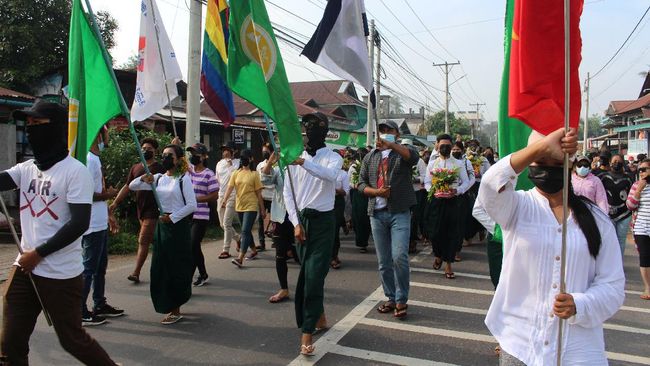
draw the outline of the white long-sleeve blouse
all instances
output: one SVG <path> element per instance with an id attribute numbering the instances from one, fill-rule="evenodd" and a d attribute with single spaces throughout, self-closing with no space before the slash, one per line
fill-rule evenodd
<path id="1" fill-rule="evenodd" d="M 480 204 L 503 230 L 504 246 L 503 265 L 499 284 L 485 320 L 486 325 L 504 350 L 528 365 L 555 365 L 559 318 L 553 315 L 552 310 L 556 295 L 560 292 L 560 274 L 562 230 L 550 207 L 548 200 L 535 189 L 527 191 L 514 191 L 517 175 L 512 167 L 508 156 L 499 161 L 488 170 L 483 178 L 477 199 Z M 623 303 L 625 279 L 616 233 L 610 219 L 596 205 L 591 209 L 601 234 L 602 242 L 598 256 L 594 258 L 590 255 L 586 238 L 577 223 L 570 214 L 567 225 L 566 280 L 567 292 L 573 296 L 576 305 L 577 313 L 567 321 L 563 336 L 562 365 L 607 365 L 603 333 L 603 323 L 615 314 Z"/>
<path id="2" fill-rule="evenodd" d="M 156 189 L 163 211 L 170 214 L 170 218 L 173 223 L 176 223 L 194 212 L 197 208 L 197 203 L 195 194 L 193 188 L 191 178 L 189 174 L 184 174 L 181 178 L 177 178 L 163 174 L 157 174 L 153 176 L 156 183 Z M 139 190 L 151 190 L 151 185 L 142 181 L 141 176 L 130 182 L 129 189 L 134 191 Z M 179 180 L 183 178 L 183 194 L 181 195 Z M 183 200 L 184 196 L 185 202 Z"/>

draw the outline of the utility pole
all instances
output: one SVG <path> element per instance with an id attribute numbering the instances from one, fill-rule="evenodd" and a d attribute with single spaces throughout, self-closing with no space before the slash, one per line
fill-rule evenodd
<path id="1" fill-rule="evenodd" d="M 202 3 L 198 0 L 190 0 L 189 40 L 188 65 L 188 76 L 186 115 L 186 127 L 185 142 L 186 146 L 190 146 L 195 143 L 200 142 L 200 76 L 201 54 L 201 36 L 202 14 Z"/>
<path id="2" fill-rule="evenodd" d="M 370 95 L 368 95 L 367 106 L 367 123 L 366 127 L 367 131 L 367 139 L 366 146 L 374 146 L 374 129 L 373 112 L 373 108 L 371 100 Z M 369 59 L 369 63 L 371 70 L 371 77 L 372 77 L 374 62 L 374 42 L 375 24 L 374 19 L 371 18 L 369 28 L 368 45 L 369 53 L 368 55 Z"/>
<path id="3" fill-rule="evenodd" d="M 476 127 L 473 122 L 471 125 L 471 138 L 474 139 L 475 137 L 475 131 L 476 129 L 477 131 L 480 118 L 480 106 L 482 106 L 487 105 L 484 103 L 470 103 L 470 106 L 475 106 L 476 108 Z"/>
<path id="4" fill-rule="evenodd" d="M 458 61 L 454 63 L 449 63 L 445 61 L 445 63 L 438 64 L 434 63 L 433 66 L 436 67 L 440 67 L 444 66 L 445 80 L 445 133 L 448 134 L 450 133 L 449 122 L 448 118 L 449 110 L 449 99 L 450 101 L 449 92 L 449 78 L 450 66 L 460 65 L 460 62 Z"/>
<path id="5" fill-rule="evenodd" d="M 376 50 L 376 59 L 375 80 L 375 85 L 374 87 L 376 96 L 377 104 L 375 111 L 378 119 L 382 117 L 381 98 L 381 81 L 380 83 L 381 75 L 381 43 L 379 33 L 375 28 L 374 38 Z M 375 134 L 379 133 L 375 130 Z"/>
<path id="6" fill-rule="evenodd" d="M 585 117 L 583 129 L 584 136 L 583 137 L 583 154 L 585 155 L 587 154 L 588 136 L 589 117 L 590 87 L 590 74 L 588 71 L 587 75 L 587 79 L 585 81 L 585 92 L 586 96 L 585 111 Z"/>

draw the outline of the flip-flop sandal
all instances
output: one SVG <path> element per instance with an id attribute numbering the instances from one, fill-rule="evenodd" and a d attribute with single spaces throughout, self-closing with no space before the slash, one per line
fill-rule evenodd
<path id="1" fill-rule="evenodd" d="M 304 356 L 312 356 L 314 355 L 315 347 L 312 343 L 311 345 L 301 345 L 301 347 L 300 354 Z"/>
<path id="2" fill-rule="evenodd" d="M 327 330 L 328 329 L 330 328 L 326 326 L 322 327 L 319 327 L 315 328 L 314 333 L 313 331 L 312 335 L 316 335 Z"/>
<path id="3" fill-rule="evenodd" d="M 407 316 L 407 313 L 408 305 L 406 305 L 402 308 L 399 308 L 395 307 L 394 313 L 394 317 L 397 318 L 403 318 Z"/>
<path id="4" fill-rule="evenodd" d="M 452 272 L 450 273 L 445 273 L 445 277 L 448 279 L 454 279 L 456 278 L 454 273 Z"/>
<path id="5" fill-rule="evenodd" d="M 643 300 L 650 300 L 650 295 L 640 295 L 640 298 Z"/>
<path id="6" fill-rule="evenodd" d="M 330 264 L 331 268 L 334 269 L 340 269 L 341 265 L 340 261 L 332 261 Z"/>
<path id="7" fill-rule="evenodd" d="M 136 284 L 140 283 L 139 277 L 132 274 L 127 277 L 128 280 L 134 282 Z"/>
<path id="8" fill-rule="evenodd" d="M 380 305 L 377 309 L 378 312 L 384 314 L 392 312 L 395 310 L 395 304 L 390 302 L 385 302 L 385 303 Z"/>
<path id="9" fill-rule="evenodd" d="M 258 254 L 258 252 L 255 252 L 251 254 L 246 257 L 246 260 L 253 260 L 257 258 Z"/>
<path id="10" fill-rule="evenodd" d="M 461 262 L 462 260 L 463 259 L 459 256 L 455 256 L 454 261 L 457 262 Z"/>
<path id="11" fill-rule="evenodd" d="M 223 252 L 217 257 L 220 259 L 226 259 L 231 257 L 231 255 L 227 252 Z"/>
<path id="12" fill-rule="evenodd" d="M 441 259 L 440 261 L 434 260 L 433 267 L 434 270 L 440 270 L 441 266 L 442 267 L 443 262 Z"/>
<path id="13" fill-rule="evenodd" d="M 269 298 L 269 302 L 272 303 L 280 303 L 289 300 L 289 296 L 279 296 L 276 294 Z"/>

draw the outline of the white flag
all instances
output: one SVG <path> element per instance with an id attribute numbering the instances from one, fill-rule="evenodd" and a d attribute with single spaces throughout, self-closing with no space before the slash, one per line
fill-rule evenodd
<path id="1" fill-rule="evenodd" d="M 131 111 L 131 121 L 141 121 L 146 119 L 159 111 L 178 95 L 176 82 L 183 78 L 173 48 L 165 30 L 161 17 L 154 0 L 142 0 L 139 45 L 139 61 L 137 69 L 137 79 L 135 96 Z M 169 100 L 166 92 L 165 82 L 169 91 Z M 156 38 L 156 29 L 159 33 Z"/>

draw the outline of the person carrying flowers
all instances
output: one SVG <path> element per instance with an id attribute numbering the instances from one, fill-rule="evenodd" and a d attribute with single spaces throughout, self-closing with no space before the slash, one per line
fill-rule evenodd
<path id="1" fill-rule="evenodd" d="M 458 244 L 462 240 L 463 232 L 462 220 L 463 216 L 460 195 L 464 194 L 471 186 L 471 182 L 468 176 L 465 162 L 451 157 L 452 139 L 448 134 L 442 134 L 437 137 L 437 149 L 440 155 L 435 159 L 429 161 L 425 178 L 425 187 L 428 192 L 428 203 L 425 215 L 427 235 L 432 244 L 434 259 L 433 268 L 439 270 L 442 266 L 445 261 L 445 277 L 450 280 L 455 278 L 452 267 Z"/>

